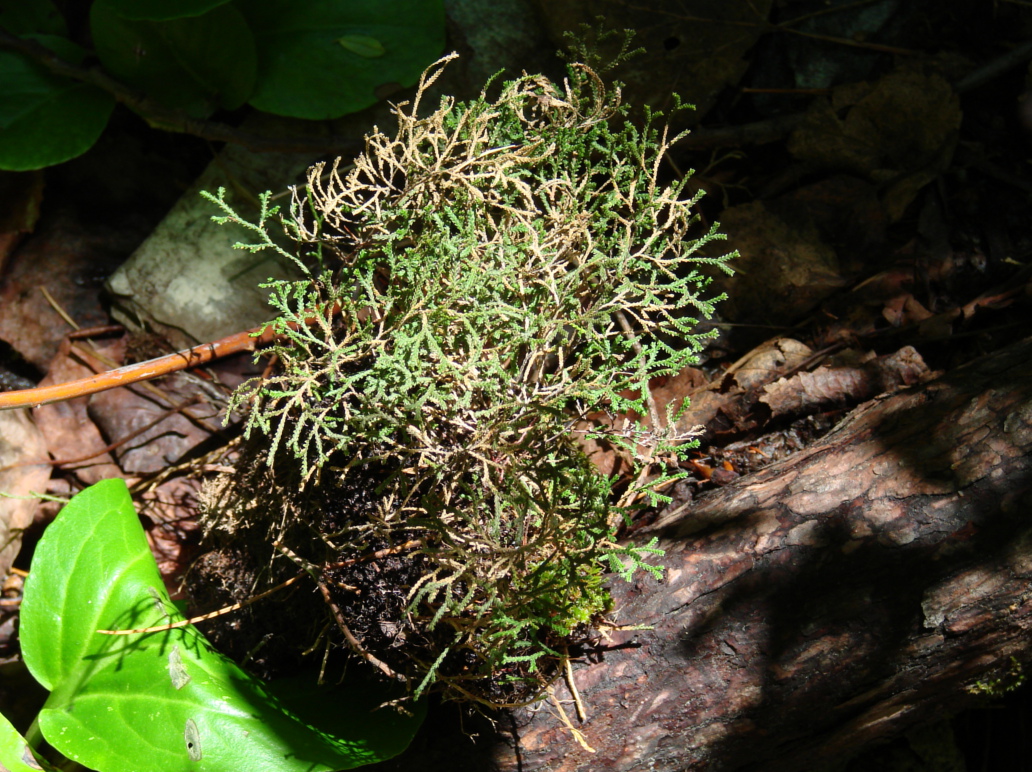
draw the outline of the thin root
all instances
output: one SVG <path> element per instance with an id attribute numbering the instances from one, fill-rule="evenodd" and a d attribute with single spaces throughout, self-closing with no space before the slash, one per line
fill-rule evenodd
<path id="1" fill-rule="evenodd" d="M 163 625 L 139 629 L 123 630 L 97 630 L 97 633 L 108 635 L 124 635 L 160 632 L 183 627 L 230 613 L 250 605 L 296 582 L 306 574 L 303 572 L 280 584 L 245 601 L 199 616 Z"/>
<path id="2" fill-rule="evenodd" d="M 343 615 L 338 606 L 333 600 L 326 583 L 320 579 L 319 586 L 325 600 L 330 607 L 337 624 L 354 653 L 364 659 L 391 679 L 404 682 L 405 677 L 397 673 L 388 665 L 363 648 L 361 644 L 347 626 L 344 620 Z"/>
<path id="3" fill-rule="evenodd" d="M 556 696 L 553 689 L 550 685 L 547 690 L 549 696 L 553 704 L 557 709 L 559 717 L 571 733 L 580 746 L 589 753 L 594 753 L 597 751 L 589 745 L 581 732 L 572 723 L 558 698 Z"/>

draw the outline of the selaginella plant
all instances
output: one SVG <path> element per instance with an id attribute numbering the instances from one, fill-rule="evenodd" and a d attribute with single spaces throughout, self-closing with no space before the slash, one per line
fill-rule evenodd
<path id="1" fill-rule="evenodd" d="M 302 267 L 304 280 L 269 284 L 275 310 L 277 371 L 238 390 L 234 405 L 247 409 L 246 430 L 282 481 L 286 468 L 302 488 L 340 491 L 340 506 L 271 510 L 270 537 L 321 569 L 325 589 L 352 644 L 421 693 L 435 684 L 454 697 L 496 704 L 538 697 L 575 640 L 604 619 L 611 601 L 602 581 L 607 570 L 629 579 L 639 569 L 658 573 L 644 561 L 656 547 L 619 544 L 614 536 L 633 499 L 657 498 L 691 437 L 671 429 L 672 410 L 651 403 L 649 379 L 675 374 L 694 361 L 709 335 L 695 331 L 720 298 L 706 295 L 708 269 L 729 271 L 729 257 L 702 257 L 699 248 L 721 235 L 700 225 L 684 179 L 665 182 L 664 155 L 677 140 L 651 113 L 635 126 L 619 95 L 587 64 L 572 64 L 563 83 L 527 74 L 465 103 L 444 97 L 435 109 L 421 116 L 430 89 L 453 54 L 424 72 L 413 102 L 395 107 L 399 127 L 393 137 L 374 129 L 357 159 L 313 166 L 287 217 L 278 218 L 266 194 L 258 223 L 244 222 L 226 203 L 223 192 L 210 197 L 226 214 L 216 220 L 244 225 L 257 236 L 245 249 L 276 249 Z M 574 425 L 598 411 L 624 417 L 596 435 L 633 453 L 638 465 L 631 490 L 615 500 L 614 481 L 598 473 L 575 440 Z M 368 571 L 373 553 L 405 561 L 406 570 L 385 574 Z M 298 248 L 283 249 L 269 230 L 279 219 Z M 236 517 L 214 511 L 210 522 L 214 529 L 240 527 Z M 318 533 L 318 548 L 300 543 L 298 519 Z M 649 428 L 626 415 L 651 415 Z"/>

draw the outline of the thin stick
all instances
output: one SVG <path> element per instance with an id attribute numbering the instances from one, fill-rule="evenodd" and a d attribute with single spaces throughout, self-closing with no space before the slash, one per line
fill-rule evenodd
<path id="1" fill-rule="evenodd" d="M 49 292 L 45 286 L 40 286 L 39 289 L 47 301 L 55 311 L 68 325 L 72 327 L 74 331 L 79 331 L 81 328 L 54 298 Z"/>
<path id="2" fill-rule="evenodd" d="M 296 582 L 306 575 L 304 571 L 296 576 L 245 601 L 199 616 L 164 625 L 138 629 L 126 630 L 96 630 L 98 634 L 113 635 L 124 635 L 160 632 L 183 627 L 230 613 L 250 605 Z"/>
<path id="3" fill-rule="evenodd" d="M 116 323 L 111 325 L 103 325 L 87 328 L 78 328 L 66 335 L 67 339 L 74 340 L 89 338 L 107 336 L 115 334 L 120 334 L 125 332 L 125 327 Z"/>
<path id="4" fill-rule="evenodd" d="M 92 340 L 87 340 L 88 349 L 72 343 L 69 347 L 69 353 L 73 354 L 96 373 L 101 374 L 119 367 L 116 363 L 98 350 Z M 143 382 L 138 384 L 141 388 L 149 393 L 161 404 L 174 405 L 172 399 L 160 389 L 148 382 Z"/>
<path id="5" fill-rule="evenodd" d="M 354 653 L 361 657 L 392 679 L 404 682 L 405 677 L 397 673 L 388 665 L 363 648 L 361 644 L 347 626 L 340 609 L 333 599 L 325 582 L 319 579 L 318 584 L 326 602 L 330 607 L 337 624 Z"/>
<path id="6" fill-rule="evenodd" d="M 66 336 L 70 340 L 86 338 L 91 352 L 73 344 L 69 348 L 70 353 L 74 353 L 97 373 L 102 373 L 105 368 L 113 369 L 117 367 L 115 363 L 100 352 L 89 338 L 93 336 L 90 330 L 84 330 L 53 297 L 45 287 L 41 286 L 40 290 L 50 305 L 74 330 Z M 159 403 L 167 403 L 171 409 L 175 410 L 194 423 L 206 429 L 195 417 L 178 406 L 162 391 L 148 382 L 138 384 L 158 399 Z M 94 328 L 103 331 L 109 331 L 122 328 L 119 326 L 106 326 L 101 328 Z M 95 363 L 100 362 L 102 366 Z"/>
<path id="7" fill-rule="evenodd" d="M 242 352 L 253 351 L 276 340 L 277 336 L 271 323 L 231 335 L 213 342 L 202 344 L 167 355 L 77 380 L 51 386 L 0 393 L 0 410 L 42 405 L 88 395 L 123 386 L 131 385 L 202 365 L 219 358 Z M 338 303 L 329 308 L 315 312 L 304 320 L 306 324 L 314 324 L 323 317 L 316 314 L 337 314 L 341 310 Z M 298 324 L 291 321 L 290 328 L 297 328 Z"/>
<path id="8" fill-rule="evenodd" d="M 42 405 L 88 395 L 123 386 L 130 385 L 198 366 L 219 358 L 244 351 L 253 351 L 260 345 L 270 342 L 274 336 L 270 327 L 249 329 L 214 342 L 200 345 L 164 356 L 68 382 L 44 387 L 0 393 L 0 409 L 8 409 Z"/>

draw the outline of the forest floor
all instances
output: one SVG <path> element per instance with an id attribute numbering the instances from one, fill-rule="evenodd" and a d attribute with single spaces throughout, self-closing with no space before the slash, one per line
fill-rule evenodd
<path id="1" fill-rule="evenodd" d="M 675 148 L 670 159 L 670 175 L 696 168 L 692 184 L 707 192 L 699 211 L 704 222 L 719 221 L 730 239 L 719 247 L 739 250 L 735 278 L 717 280 L 729 297 L 712 326 L 720 332 L 696 367 L 652 386 L 660 401 L 692 400 L 682 424 L 705 427 L 701 442 L 665 509 L 645 514 L 628 533 L 691 503 L 694 498 L 795 452 L 822 435 L 857 405 L 880 394 L 912 386 L 1032 334 L 1032 80 L 1020 30 L 1032 30 L 1032 9 L 1003 3 L 962 46 L 956 26 L 933 47 L 934 37 L 893 43 L 913 46 L 911 57 L 879 51 L 856 79 L 812 90 L 757 84 L 726 89 L 708 108 L 701 127 Z M 130 113 L 119 113 L 97 146 L 80 158 L 47 171 L 0 175 L 0 199 L 6 214 L 0 225 L 0 390 L 60 382 L 176 349 L 162 334 L 116 326 L 104 283 L 149 236 L 212 159 L 215 149 L 198 139 L 149 130 Z M 231 438 L 218 413 L 232 387 L 262 370 L 246 353 L 154 383 L 159 393 L 125 389 L 32 410 L 40 439 L 0 453 L 0 484 L 9 491 L 39 484 L 27 463 L 49 458 L 48 495 L 64 498 L 100 479 L 121 475 L 131 483 L 160 564 L 172 586 L 203 550 L 194 517 L 201 471 L 195 462 Z M 954 742 L 970 771 L 1030 768 L 1032 742 L 1021 729 L 1032 717 L 1032 694 L 1027 687 L 951 721 Z M 9 571 L 0 600 L 0 700 L 38 702 L 40 695 L 27 697 L 18 669 L 17 617 L 21 578 Z M 1 568 L 28 570 L 35 541 L 59 506 L 47 501 L 34 509 L 20 554 L 9 554 Z M 850 769 L 887 769 L 890 757 L 921 758 L 921 744 L 910 738 L 857 761 Z M 602 471 L 619 473 L 620 458 L 607 448 L 591 448 Z M 0 500 L 0 519 L 17 516 Z"/>

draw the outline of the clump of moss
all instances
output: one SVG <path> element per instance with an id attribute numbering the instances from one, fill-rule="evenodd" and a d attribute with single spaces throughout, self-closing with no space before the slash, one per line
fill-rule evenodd
<path id="1" fill-rule="evenodd" d="M 239 389 L 234 405 L 247 408 L 246 430 L 274 469 L 289 468 L 301 492 L 268 516 L 270 537 L 311 566 L 350 646 L 421 691 L 441 686 L 452 696 L 494 703 L 534 698 L 564 657 L 567 644 L 610 610 L 603 572 L 630 577 L 656 548 L 617 544 L 615 530 L 627 512 L 613 500 L 613 481 L 597 473 L 571 435 L 576 422 L 594 412 L 650 414 L 653 429 L 624 421 L 620 431 L 604 430 L 604 439 L 632 450 L 642 471 L 626 502 L 668 479 L 689 437 L 668 432 L 646 389 L 651 378 L 674 374 L 693 362 L 708 336 L 695 332 L 699 316 L 709 317 L 718 298 L 706 296 L 706 267 L 728 271 L 728 258 L 702 258 L 699 248 L 720 236 L 715 227 L 701 232 L 683 181 L 661 182 L 661 159 L 675 141 L 651 114 L 641 128 L 628 121 L 618 88 L 607 88 L 592 67 L 574 63 L 564 84 L 527 74 L 465 103 L 447 97 L 425 116 L 420 108 L 450 55 L 425 72 L 413 103 L 397 105 L 394 137 L 375 129 L 355 163 L 316 164 L 282 222 L 298 246 L 297 253 L 278 247 L 267 229 L 278 217 L 266 194 L 258 223 L 245 223 L 219 195 L 210 197 L 230 220 L 250 228 L 259 238 L 245 249 L 275 249 L 305 270 L 305 280 L 271 282 L 278 370 Z"/>

